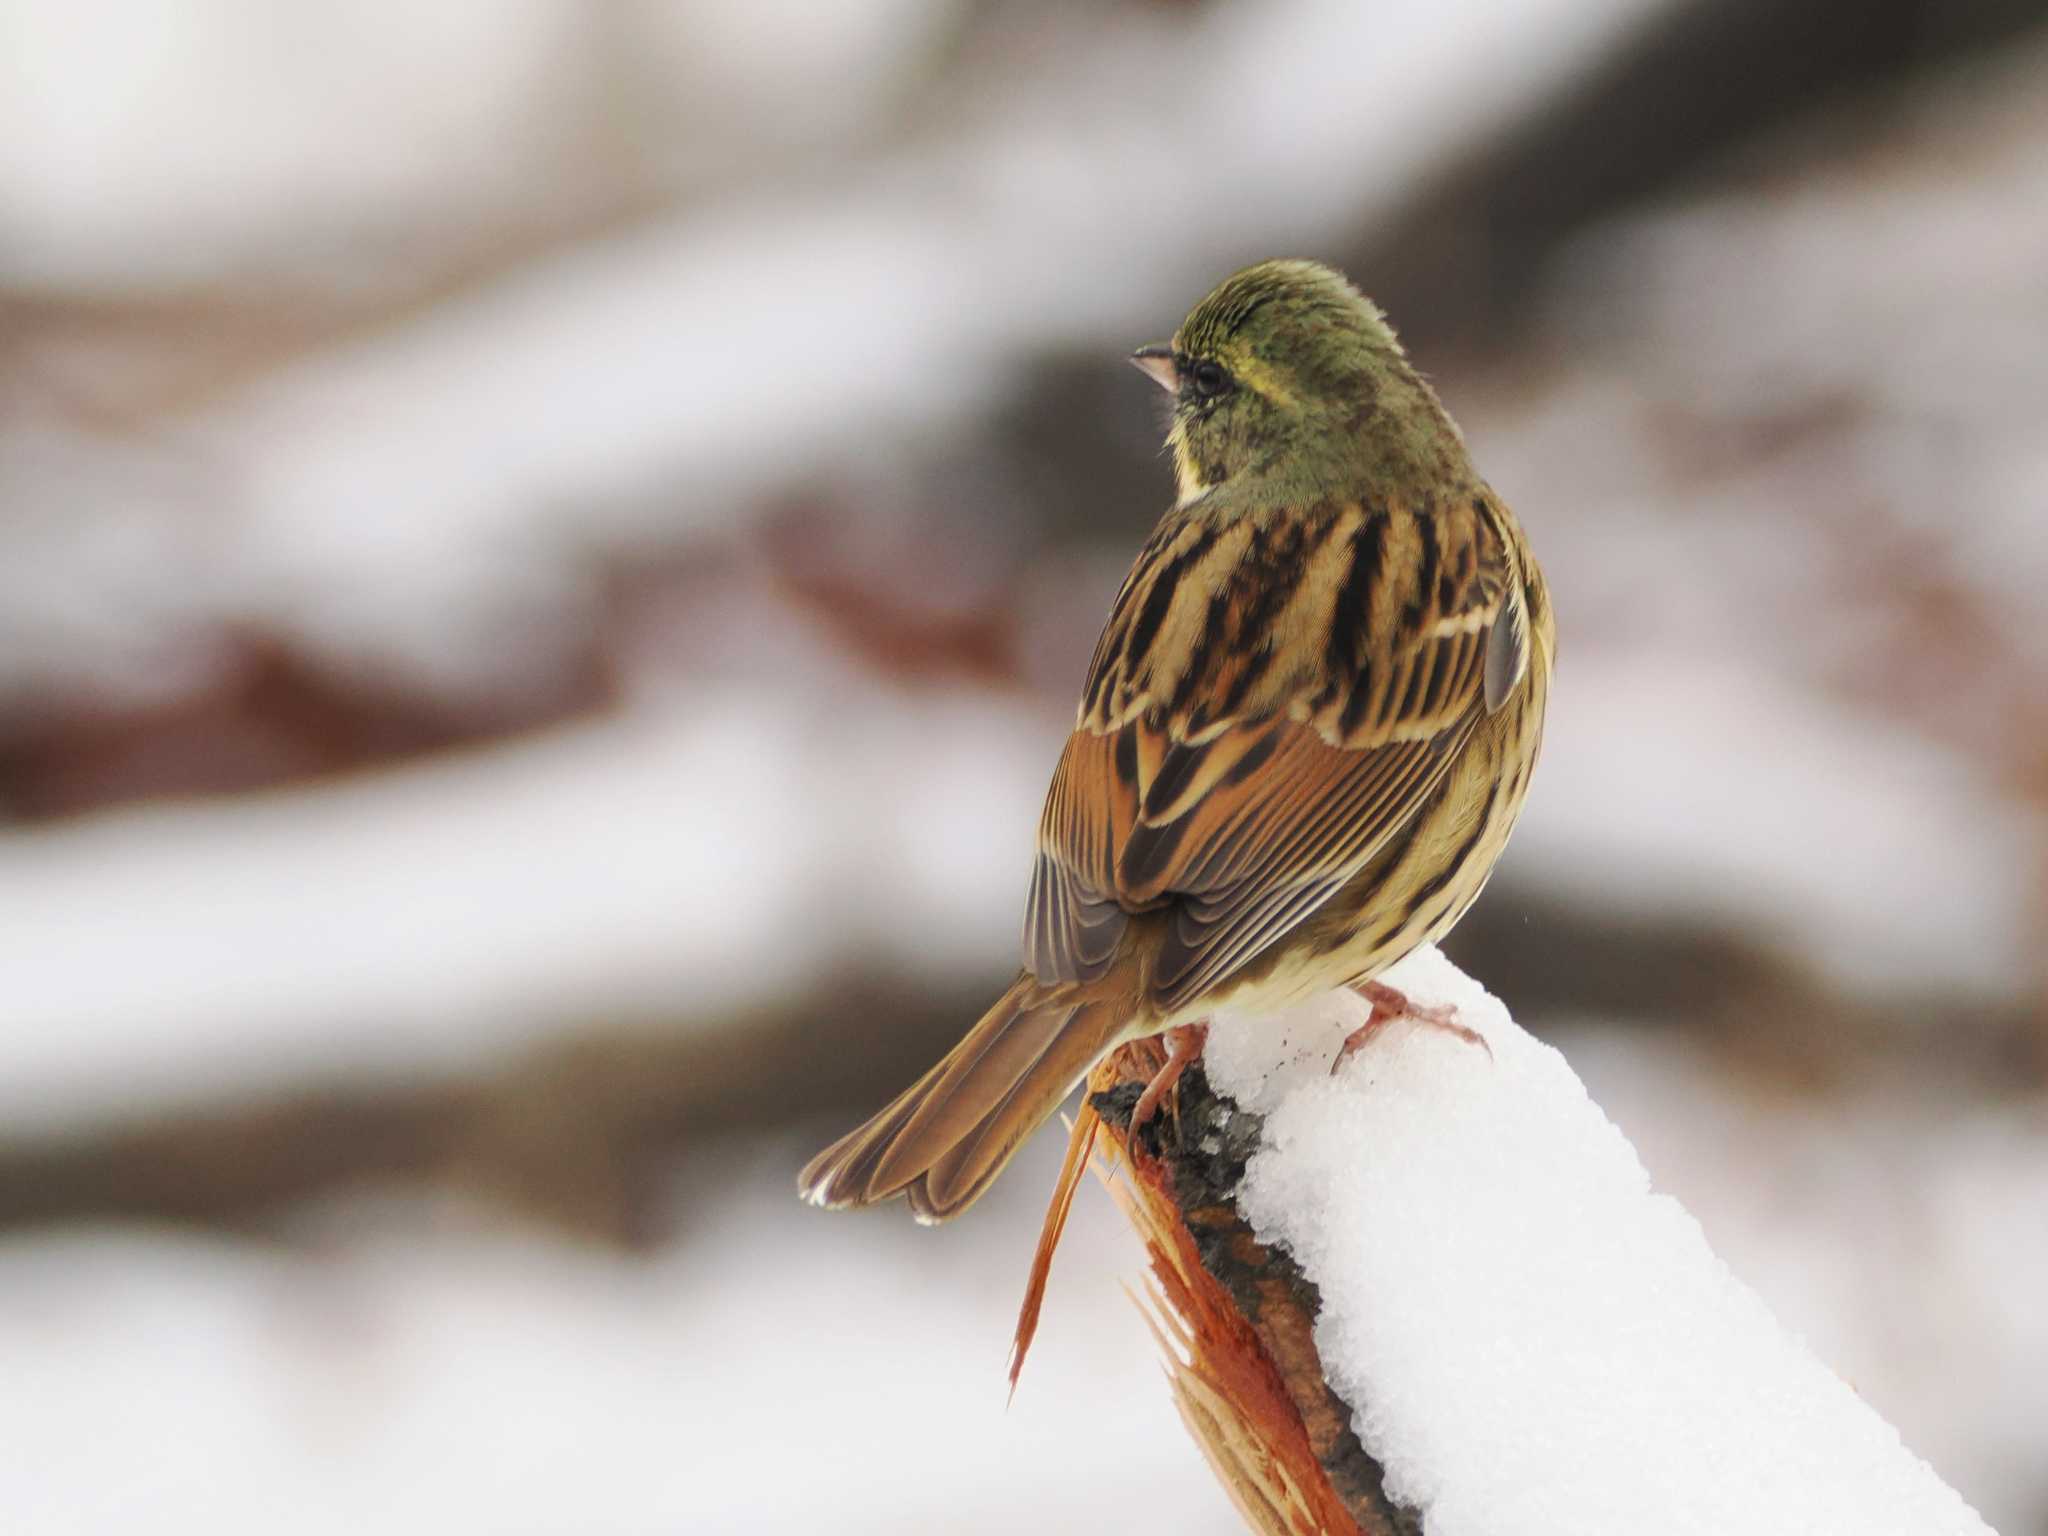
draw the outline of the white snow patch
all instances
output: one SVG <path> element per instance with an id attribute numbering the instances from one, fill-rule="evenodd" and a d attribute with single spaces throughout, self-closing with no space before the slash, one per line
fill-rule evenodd
<path id="1" fill-rule="evenodd" d="M 2014 1217 L 2037 1210 L 2048 1183 L 2048 1095 L 2016 1095 L 1993 1102 L 1883 1077 L 1819 1092 L 1771 1092 L 1681 1031 L 1588 1023 L 1554 1036 L 1591 1092 L 1635 1145 L 1656 1183 L 1692 1210 L 1735 1271 L 2002 1531 L 2042 1530 L 2048 1502 L 2040 1440 L 2048 1419 L 2048 1312 L 2038 1301 L 2048 1264 L 2048 1222 Z"/>
<path id="2" fill-rule="evenodd" d="M 1867 993 L 1929 979 L 1973 995 L 2007 995 L 2030 968 L 2034 871 L 2042 838 L 2041 822 L 1962 756 L 1759 670 L 1704 662 L 1697 653 L 1653 646 L 1625 654 L 1575 651 L 1558 675 L 1528 813 L 1518 829 L 1508 865 L 1596 908 L 1694 914 L 1789 944 L 1846 988 Z"/>
<path id="3" fill-rule="evenodd" d="M 1330 1078 L 1327 1065 L 1362 1009 L 1347 993 L 1280 1019 L 1218 1019 L 1205 1058 L 1214 1084 L 1268 1118 L 1241 1197 L 1257 1232 L 1291 1250 L 1324 1297 L 1316 1338 L 1333 1385 L 1354 1406 L 1361 1439 L 1388 1469 L 1390 1492 L 1423 1511 L 1431 1535 L 1766 1531 L 1971 1532 L 1988 1529 L 1877 1414 L 1807 1352 L 1710 1250 L 1698 1225 L 1672 1198 L 1654 1193 L 1635 1151 L 1592 1102 L 1559 1053 L 1520 1031 L 1500 1004 L 1433 950 L 1413 955 L 1385 977 L 1420 1003 L 1452 1003 L 1492 1054 L 1432 1029 L 1391 1030 Z"/>
<path id="4" fill-rule="evenodd" d="M 0 0 L 0 58 L 6 59 L 6 88 L 0 92 L 0 276 L 62 286 L 152 287 L 212 278 L 265 257 L 296 261 L 398 223 L 450 225 L 506 205 L 540 166 L 557 164 L 558 102 L 578 9 L 559 0 L 347 0 L 339 5 L 278 7 L 267 0 L 73 0 L 66 5 Z"/>
<path id="5" fill-rule="evenodd" d="M 592 554 L 683 545 L 752 515 L 763 493 L 912 442 L 942 439 L 985 413 L 1035 356 L 1065 345 L 1095 348 L 1110 369 L 1121 349 L 1168 330 L 1203 289 L 1241 261 L 1339 238 L 1447 158 L 1568 84 L 1666 0 L 1526 0 L 1356 7 L 1300 0 L 1285 8 L 1230 5 L 1180 30 L 1134 29 L 1103 67 L 1118 83 L 1047 106 L 1059 83 L 1022 68 L 960 125 L 809 177 L 757 178 L 619 237 L 574 248 L 431 307 L 417 319 L 313 352 L 161 431 L 162 451 L 213 466 L 219 485 L 149 505 L 182 545 L 202 503 L 217 531 L 201 551 L 210 612 L 274 624 L 332 659 L 447 684 L 499 677 L 508 616 L 576 607 L 576 573 Z M 263 27 L 234 24 L 249 0 L 211 0 L 183 110 L 204 115 L 222 62 L 287 97 L 294 76 L 267 70 Z M 236 151 L 176 148 L 192 176 L 225 159 L 216 191 L 235 212 L 248 206 L 239 157 L 287 166 L 331 152 L 271 144 L 238 110 L 211 127 Z M 41 133 L 15 134 L 30 180 L 101 189 L 93 152 L 37 161 Z M 120 128 L 134 81 L 92 81 L 78 110 L 87 147 Z M 65 81 L 91 59 L 66 47 L 22 121 L 70 120 Z M 88 610 L 130 650 L 162 642 L 153 609 L 101 604 Z M 496 12 L 468 0 L 439 32 L 452 50 Z M 214 222 L 169 179 L 162 194 L 189 233 Z M 530 0 L 520 15 L 539 46 L 561 9 Z M 387 0 L 362 0 L 361 38 L 376 39 Z M 158 248 L 109 231 L 114 259 Z M 0 567 L 24 557 L 0 518 Z M 717 54 L 740 23 L 735 9 L 706 44 Z M 162 567 L 136 560 L 122 580 L 143 585 Z M 782 51 L 749 7 L 755 46 Z M 523 68 L 508 42 L 492 58 L 515 75 Z M 129 3 L 162 26 L 162 0 Z M 16 180 L 0 163 L 0 214 Z"/>
<path id="6" fill-rule="evenodd" d="M 894 1209 L 862 1218 L 824 1216 L 794 1199 L 795 1145 L 691 1185 L 697 1198 L 683 1244 L 634 1260 L 494 1227 L 466 1209 L 434 1213 L 433 1231 L 351 1206 L 308 1249 L 106 1227 L 0 1239 L 0 1528 L 46 1536 L 79 1536 L 140 1527 L 163 1533 L 547 1532 L 880 1536 L 1022 1536 L 1094 1526 L 1089 1511 L 1133 1508 L 1187 1536 L 1226 1536 L 1241 1529 L 1176 1419 L 1143 1329 L 1109 1274 L 1132 1253 L 1131 1238 L 1103 1201 L 1080 1202 L 1044 1330 L 1018 1397 L 1006 1405 L 1003 1355 L 1056 1146 L 1046 1143 L 1012 1193 L 1000 1188 L 970 1224 L 933 1234 Z"/>
<path id="7" fill-rule="evenodd" d="M 857 958 L 935 975 L 1011 962 L 1035 808 L 1061 732 L 1058 720 L 970 695 L 790 687 L 776 697 L 707 689 L 679 708 L 646 712 L 388 774 L 226 802 L 156 805 L 0 836 L 0 1120 L 16 1131 L 332 1075 L 360 1078 L 451 1069 L 603 1017 L 693 1020 L 796 995 L 831 965 Z"/>

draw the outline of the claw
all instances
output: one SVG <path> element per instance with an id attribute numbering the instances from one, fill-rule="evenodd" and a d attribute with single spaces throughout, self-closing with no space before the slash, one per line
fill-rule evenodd
<path id="1" fill-rule="evenodd" d="M 1178 1081 L 1188 1066 L 1200 1057 L 1209 1030 L 1206 1022 L 1173 1027 L 1165 1033 L 1167 1048 L 1166 1060 L 1145 1087 L 1132 1111 L 1124 1137 L 1126 1158 L 1130 1159 L 1136 1132 L 1152 1118 L 1168 1092 L 1176 1089 Z M 1179 1130 L 1179 1100 L 1176 1092 L 1173 1109 L 1177 1137 Z"/>
<path id="2" fill-rule="evenodd" d="M 1377 981 L 1368 981 L 1352 988 L 1372 1005 L 1366 1021 L 1347 1036 L 1330 1068 L 1330 1075 L 1335 1076 L 1346 1061 L 1389 1024 L 1398 1019 L 1406 1018 L 1431 1027 L 1443 1029 L 1468 1043 L 1479 1045 L 1492 1060 L 1491 1047 L 1482 1035 L 1457 1021 L 1456 1009 L 1451 1005 L 1417 1005 L 1396 988 Z"/>

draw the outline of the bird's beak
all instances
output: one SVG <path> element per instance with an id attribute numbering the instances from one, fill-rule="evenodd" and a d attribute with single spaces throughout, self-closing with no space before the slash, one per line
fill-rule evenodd
<path id="1" fill-rule="evenodd" d="M 1137 350 L 1130 358 L 1131 363 L 1171 395 L 1179 392 L 1179 378 L 1172 347 L 1164 345 L 1150 345 Z"/>

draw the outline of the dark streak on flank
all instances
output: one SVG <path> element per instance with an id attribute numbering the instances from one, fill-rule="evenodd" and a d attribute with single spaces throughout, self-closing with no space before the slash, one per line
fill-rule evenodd
<path id="1" fill-rule="evenodd" d="M 1122 649 L 1128 669 L 1133 673 L 1148 660 L 1150 646 L 1164 620 L 1186 571 L 1209 550 L 1214 541 L 1215 534 L 1205 526 L 1198 529 L 1190 544 L 1160 569 Z"/>
<path id="2" fill-rule="evenodd" d="M 1367 510 L 1365 519 L 1351 536 L 1351 560 L 1348 573 L 1335 598 L 1326 650 L 1328 669 L 1334 674 L 1369 671 L 1363 643 L 1370 620 L 1370 596 L 1379 579 L 1384 556 L 1386 513 Z"/>
<path id="3" fill-rule="evenodd" d="M 1106 632 L 1116 627 L 1125 618 L 1143 583 L 1140 579 L 1160 550 L 1179 534 L 1179 527 L 1168 525 L 1154 531 L 1140 551 L 1132 571 L 1119 590 L 1104 626 Z"/>
<path id="4" fill-rule="evenodd" d="M 1270 553 L 1270 567 L 1257 581 L 1251 601 L 1240 609 L 1228 642 L 1234 650 L 1250 644 L 1250 652 L 1242 657 L 1241 673 L 1233 694 L 1241 697 L 1271 664 L 1270 630 L 1272 623 L 1296 593 L 1305 565 L 1300 554 L 1305 531 L 1298 526 L 1290 529 L 1286 546 Z"/>
<path id="5" fill-rule="evenodd" d="M 1410 630 L 1420 629 L 1426 606 L 1434 595 L 1441 558 L 1439 537 L 1434 515 L 1430 510 L 1425 509 L 1414 516 L 1422 552 L 1416 582 L 1416 600 L 1405 609 L 1405 616 Z"/>
<path id="6" fill-rule="evenodd" d="M 1263 644 L 1241 660 L 1237 673 L 1219 704 L 1220 717 L 1227 718 L 1234 716 L 1242 706 L 1251 689 L 1264 674 L 1271 662 L 1272 654 L 1270 644 Z M 1191 716 L 1189 723 L 1190 729 L 1199 729 L 1201 723 Z"/>
<path id="7" fill-rule="evenodd" d="M 1117 672 L 1117 668 L 1105 660 L 1096 670 L 1090 681 L 1083 709 L 1084 716 L 1094 716 L 1102 713 L 1113 680 Z M 1105 656 L 1122 654 L 1121 642 L 1110 643 L 1110 637 L 1105 635 Z"/>
<path id="8" fill-rule="evenodd" d="M 1188 705 L 1198 687 L 1207 679 L 1220 650 L 1227 652 L 1229 621 L 1233 595 L 1228 584 L 1211 596 L 1201 631 L 1176 683 L 1167 707 L 1170 712 L 1178 713 Z"/>
<path id="9" fill-rule="evenodd" d="M 1312 506 L 1304 516 L 1304 526 L 1311 531 L 1304 536 L 1305 548 L 1301 551 L 1300 558 L 1304 569 L 1334 536 L 1347 506 L 1325 499 Z"/>
<path id="10" fill-rule="evenodd" d="M 1455 562 L 1447 563 L 1438 580 L 1436 602 L 1439 613 L 1446 615 L 1462 611 L 1472 597 L 1472 587 L 1476 564 L 1474 542 L 1470 539 L 1459 542 Z"/>

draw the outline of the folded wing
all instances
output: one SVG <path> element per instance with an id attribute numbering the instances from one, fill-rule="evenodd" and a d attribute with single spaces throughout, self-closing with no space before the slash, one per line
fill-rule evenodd
<path id="1" fill-rule="evenodd" d="M 1025 966 L 1043 983 L 1096 979 L 1114 963 L 1134 913 L 1168 913 L 1150 975 L 1156 1005 L 1169 1013 L 1200 996 L 1313 913 L 1410 823 L 1504 689 L 1519 681 L 1519 584 L 1490 508 L 1482 499 L 1450 510 L 1336 509 L 1331 526 L 1291 532 L 1284 545 L 1294 568 L 1277 572 L 1257 538 L 1243 539 L 1221 571 L 1185 559 L 1191 540 L 1154 541 L 1127 584 L 1098 649 L 1081 721 L 1069 738 L 1046 802 L 1025 926 Z M 1198 625 L 1132 622 L 1146 612 L 1200 611 Z"/>

